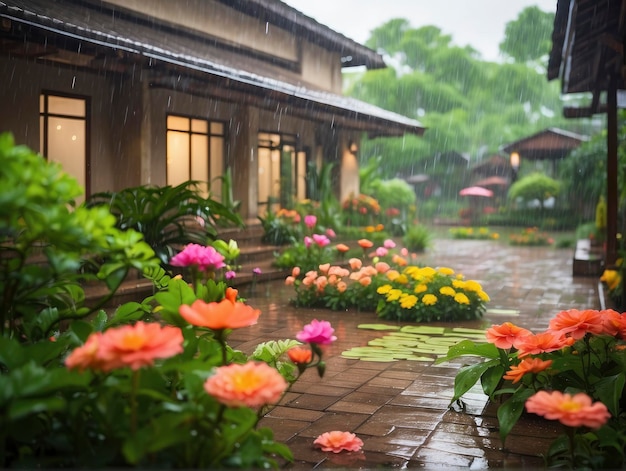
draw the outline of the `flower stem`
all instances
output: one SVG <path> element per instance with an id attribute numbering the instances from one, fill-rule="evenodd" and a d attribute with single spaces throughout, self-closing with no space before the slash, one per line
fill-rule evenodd
<path id="1" fill-rule="evenodd" d="M 138 414 L 137 407 L 137 391 L 139 387 L 140 370 L 139 369 L 133 370 L 131 380 L 131 396 L 130 400 L 131 410 L 131 434 L 134 436 L 137 430 Z"/>

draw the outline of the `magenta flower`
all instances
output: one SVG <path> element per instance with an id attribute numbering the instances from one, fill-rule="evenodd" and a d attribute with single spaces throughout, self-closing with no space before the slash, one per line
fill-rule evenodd
<path id="1" fill-rule="evenodd" d="M 395 242 L 391 239 L 386 239 L 383 244 L 384 247 L 388 249 L 391 249 L 396 247 L 396 246 Z"/>
<path id="2" fill-rule="evenodd" d="M 304 244 L 307 249 L 310 247 L 313 242 L 313 239 L 311 237 L 307 236 L 305 236 L 304 239 Z"/>
<path id="3" fill-rule="evenodd" d="M 333 335 L 334 329 L 328 321 L 319 321 L 315 319 L 305 326 L 296 336 L 297 340 L 306 343 L 325 345 L 329 344 L 337 340 L 337 337 Z"/>
<path id="4" fill-rule="evenodd" d="M 187 244 L 185 248 L 171 259 L 170 262 L 171 266 L 184 267 L 196 266 L 201 271 L 212 270 L 216 270 L 225 266 L 224 258 L 213 246 L 203 246 L 196 244 Z"/>
<path id="5" fill-rule="evenodd" d="M 304 217 L 304 222 L 307 227 L 311 229 L 314 228 L 317 222 L 317 217 L 314 215 L 308 215 Z"/>
<path id="6" fill-rule="evenodd" d="M 312 236 L 313 241 L 320 247 L 323 247 L 330 244 L 331 242 L 329 238 L 326 235 L 314 234 Z"/>
<path id="7" fill-rule="evenodd" d="M 326 231 L 326 235 L 330 238 L 332 238 L 336 237 L 336 233 L 335 232 L 332 228 L 328 228 Z"/>
<path id="8" fill-rule="evenodd" d="M 225 276 L 226 280 L 231 280 L 235 278 L 236 276 L 236 272 L 232 270 L 230 270 L 226 272 L 224 276 Z"/>
<path id="9" fill-rule="evenodd" d="M 262 270 L 258 267 L 257 267 L 253 269 L 252 272 L 255 275 L 260 275 L 262 274 Z"/>

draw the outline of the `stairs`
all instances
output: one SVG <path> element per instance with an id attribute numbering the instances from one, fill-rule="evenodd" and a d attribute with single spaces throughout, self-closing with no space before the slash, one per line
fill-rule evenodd
<path id="1" fill-rule="evenodd" d="M 290 273 L 290 269 L 280 269 L 272 266 L 275 256 L 275 252 L 280 251 L 282 247 L 265 244 L 261 241 L 264 232 L 260 222 L 250 222 L 243 228 L 218 228 L 218 238 L 227 241 L 236 240 L 241 252 L 236 264 L 241 266 L 236 272 L 236 277 L 228 283 L 238 289 L 251 283 L 255 278 L 258 282 L 284 278 Z M 140 301 L 154 293 L 153 283 L 136 274 L 130 276 L 124 281 L 114 297 L 107 305 L 107 307 L 116 307 L 123 303 L 131 301 Z M 86 286 L 85 291 L 87 305 L 93 305 L 96 300 L 104 296 L 107 292 L 102 286 Z M 261 273 L 256 275 L 252 272 L 256 268 L 260 269 Z"/>

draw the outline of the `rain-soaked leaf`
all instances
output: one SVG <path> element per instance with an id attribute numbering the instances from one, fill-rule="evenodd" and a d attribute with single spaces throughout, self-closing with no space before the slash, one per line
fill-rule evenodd
<path id="1" fill-rule="evenodd" d="M 395 325 L 379 324 L 359 324 L 357 327 L 361 329 L 376 330 L 399 330 L 400 326 Z"/>

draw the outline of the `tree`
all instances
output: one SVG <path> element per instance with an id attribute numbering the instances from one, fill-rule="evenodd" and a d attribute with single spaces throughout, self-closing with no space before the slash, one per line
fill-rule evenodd
<path id="1" fill-rule="evenodd" d="M 560 182 L 542 173 L 533 173 L 515 182 L 509 189 L 508 195 L 509 199 L 513 200 L 520 198 L 526 202 L 530 202 L 534 200 L 538 200 L 540 204 L 542 215 L 544 210 L 545 200 L 552 197 L 556 197 L 559 193 L 561 185 Z"/>
<path id="2" fill-rule="evenodd" d="M 552 45 L 551 38 L 551 32 L 553 27 L 554 15 L 543 11 L 535 6 L 524 8 L 516 20 L 507 23 L 505 31 L 505 38 L 500 44 L 500 51 L 513 59 L 517 62 L 524 63 L 531 61 L 538 61 L 544 56 L 549 54 Z"/>
<path id="3" fill-rule="evenodd" d="M 352 79 L 346 93 L 356 98 L 420 121 L 427 130 L 423 137 L 379 138 L 362 143 L 360 156 L 362 161 L 381 155 L 386 163 L 379 169 L 382 179 L 422 172 L 436 154 L 449 152 L 457 152 L 470 155 L 476 161 L 479 155 L 498 152 L 501 146 L 549 127 L 571 128 L 574 123 L 562 117 L 562 105 L 558 82 L 549 83 L 535 63 L 511 62 L 503 64 L 483 61 L 473 48 L 453 45 L 452 38 L 433 25 L 413 29 L 406 19 L 393 19 L 373 30 L 366 44 L 384 54 L 390 66 L 385 69 L 365 72 L 360 78 Z M 550 35 L 552 14 L 530 11 L 524 11 L 509 29 L 508 34 L 542 38 Z"/>

